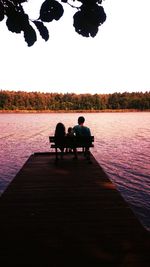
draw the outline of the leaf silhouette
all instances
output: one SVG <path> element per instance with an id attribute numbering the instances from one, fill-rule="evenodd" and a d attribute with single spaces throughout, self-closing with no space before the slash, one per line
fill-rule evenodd
<path id="1" fill-rule="evenodd" d="M 18 16 L 17 15 L 15 16 L 9 16 L 7 20 L 6 19 L 6 24 L 10 32 L 11 31 L 16 33 L 20 33 L 22 29 L 22 24 L 19 22 L 21 22 Z"/>
<path id="2" fill-rule="evenodd" d="M 36 41 L 37 40 L 36 33 L 32 26 L 29 24 L 24 30 L 24 38 L 28 45 L 28 46 L 32 46 Z"/>
<path id="3" fill-rule="evenodd" d="M 55 20 L 59 20 L 61 16 L 62 16 L 64 12 L 63 8 L 61 4 L 54 0 L 46 0 L 42 5 L 40 11 L 40 19 L 44 22 L 50 22 L 55 19 Z"/>
<path id="4" fill-rule="evenodd" d="M 0 20 L 1 22 L 4 18 L 4 7 L 0 1 Z"/>
<path id="5" fill-rule="evenodd" d="M 27 2 L 27 0 L 14 0 L 12 1 L 16 4 L 20 3 Z"/>
<path id="6" fill-rule="evenodd" d="M 29 24 L 28 19 L 29 19 L 28 15 L 24 13 L 24 11 L 21 6 L 14 6 L 10 1 L 6 9 L 6 16 L 8 17 L 6 21 L 6 24 L 9 30 L 13 32 L 20 33 L 24 28 L 25 27 Z"/>
<path id="7" fill-rule="evenodd" d="M 103 24 L 106 20 L 106 14 L 103 7 L 101 6 L 99 6 L 95 12 L 95 14 L 97 17 L 99 21 L 99 25 Z"/>
<path id="8" fill-rule="evenodd" d="M 37 21 L 33 21 L 39 31 L 40 34 L 45 41 L 47 41 L 49 38 L 49 33 L 47 29 L 43 23 L 44 22 Z"/>
<path id="9" fill-rule="evenodd" d="M 46 41 L 49 39 L 49 33 L 46 27 L 42 22 L 50 22 L 54 20 L 59 20 L 64 13 L 63 4 L 68 3 L 70 7 L 78 9 L 73 18 L 74 20 L 73 25 L 75 28 L 76 32 L 86 37 L 95 37 L 98 31 L 99 26 L 104 23 L 106 19 L 106 15 L 104 9 L 101 5 L 104 0 L 42 0 L 44 1 L 41 6 L 40 10 L 40 14 L 39 18 L 34 21 L 30 19 L 28 14 L 25 13 L 23 3 L 29 0 L 0 0 L 0 22 L 6 17 L 6 23 L 7 27 L 11 32 L 20 33 L 23 31 L 25 40 L 27 42 L 28 46 L 32 46 L 37 39 L 36 32 L 30 24 L 30 20 L 34 23 L 42 38 Z M 78 5 L 80 1 L 80 6 Z M 73 4 L 70 3 L 73 2 Z"/>
<path id="10" fill-rule="evenodd" d="M 12 32 L 19 33 L 21 32 L 21 29 L 19 25 L 14 24 L 14 21 L 10 18 L 8 18 L 6 22 L 6 24 L 8 28 L 8 30 Z"/>
<path id="11" fill-rule="evenodd" d="M 76 31 L 83 36 L 88 37 L 95 37 L 98 31 L 98 27 L 106 20 L 106 15 L 104 11 L 103 7 L 96 5 L 92 5 L 86 6 L 88 5 L 82 5 L 80 11 L 76 12 L 73 18 L 74 18 L 74 21 L 73 26 L 74 26 Z"/>

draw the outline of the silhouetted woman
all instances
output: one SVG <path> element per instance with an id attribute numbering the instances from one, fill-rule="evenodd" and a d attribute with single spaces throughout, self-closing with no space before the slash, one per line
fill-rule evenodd
<path id="1" fill-rule="evenodd" d="M 61 150 L 61 158 L 63 158 L 64 146 L 64 138 L 66 134 L 65 131 L 65 127 L 63 123 L 59 122 L 56 126 L 55 133 L 55 143 L 57 147 Z M 58 160 L 58 156 L 57 149 L 56 147 L 56 160 Z"/>

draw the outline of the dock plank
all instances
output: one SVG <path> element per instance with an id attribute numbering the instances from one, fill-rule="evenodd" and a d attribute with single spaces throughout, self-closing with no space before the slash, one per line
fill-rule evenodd
<path id="1" fill-rule="evenodd" d="M 0 254 L 0 266 L 53 266 L 88 266 L 93 267 L 97 266 L 144 267 L 149 266 L 150 262 L 149 252 L 150 242 L 149 232 L 145 230 L 138 220 L 129 206 L 124 200 L 114 185 L 91 154 L 92 164 L 89 164 L 80 153 L 78 161 L 72 160 L 71 154 L 65 155 L 64 160 L 60 160 L 56 166 L 54 162 L 55 157 L 53 153 L 37 153 L 32 155 L 2 195 L 0 199 L 0 227 L 1 231 Z"/>

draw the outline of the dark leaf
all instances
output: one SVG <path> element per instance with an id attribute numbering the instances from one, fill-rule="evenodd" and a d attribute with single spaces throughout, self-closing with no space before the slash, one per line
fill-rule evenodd
<path id="1" fill-rule="evenodd" d="M 61 4 L 54 0 L 46 0 L 42 5 L 40 11 L 40 19 L 44 22 L 50 22 L 55 19 L 55 20 L 59 20 L 61 16 L 62 16 L 64 11 L 63 8 Z"/>
<path id="2" fill-rule="evenodd" d="M 4 8 L 1 2 L 0 3 L 0 20 L 1 22 L 4 18 Z"/>
<path id="3" fill-rule="evenodd" d="M 103 24 L 105 22 L 106 18 L 106 14 L 103 7 L 102 6 L 98 6 L 96 10 L 94 12 L 95 16 L 97 16 L 99 23 L 99 25 Z"/>
<path id="4" fill-rule="evenodd" d="M 22 29 L 21 25 L 14 20 L 10 17 L 10 19 L 9 17 L 6 21 L 6 24 L 8 28 L 9 31 L 17 33 L 20 33 Z"/>
<path id="5" fill-rule="evenodd" d="M 24 13 L 24 11 L 21 6 L 14 6 L 10 1 L 6 9 L 6 15 L 8 18 L 6 22 L 6 24 L 9 30 L 13 32 L 20 33 L 28 24 L 29 26 L 29 20 L 28 15 Z"/>
<path id="6" fill-rule="evenodd" d="M 91 22 L 91 24 L 95 24 L 96 25 L 97 23 L 99 27 L 106 19 L 106 15 L 104 11 L 104 8 L 102 6 L 94 5 L 90 6 L 86 5 L 82 5 L 81 7 L 81 11 L 83 16 L 86 17 L 87 22 L 90 24 Z"/>
<path id="7" fill-rule="evenodd" d="M 12 1 L 16 4 L 20 3 L 18 4 L 29 1 L 27 0 L 14 0 Z"/>
<path id="8" fill-rule="evenodd" d="M 104 11 L 103 7 L 96 5 L 92 5 L 88 6 L 86 5 L 82 5 L 81 7 L 81 11 L 79 11 L 76 13 L 75 14 L 73 18 L 74 18 L 74 22 L 73 26 L 74 26 L 76 31 L 83 36 L 88 37 L 95 37 L 98 31 L 98 27 L 106 20 L 106 15 Z"/>
<path id="9" fill-rule="evenodd" d="M 19 33 L 26 28 L 26 27 L 29 23 L 28 20 L 28 16 L 26 14 L 22 13 L 15 12 L 14 14 L 12 11 L 12 14 L 8 16 L 8 18 L 6 22 L 6 24 L 9 30 L 16 33 Z"/>
<path id="10" fill-rule="evenodd" d="M 7 2 L 7 4 L 5 8 L 5 12 L 8 17 L 11 16 L 15 16 L 16 10 L 16 9 L 15 5 L 11 2 Z"/>
<path id="11" fill-rule="evenodd" d="M 83 2 L 81 3 L 87 6 L 95 5 L 95 4 L 99 2 L 99 0 L 78 0 L 79 2 Z"/>
<path id="12" fill-rule="evenodd" d="M 92 25 L 90 21 L 90 24 L 88 20 L 87 19 L 87 18 L 83 12 L 80 11 L 76 13 L 73 18 L 74 18 L 74 22 L 73 26 L 75 27 L 76 32 L 77 32 L 83 36 L 85 37 L 89 37 L 91 36 L 93 37 L 95 31 L 97 34 L 97 30 L 98 26 L 96 25 Z"/>
<path id="13" fill-rule="evenodd" d="M 27 27 L 23 30 L 24 32 L 24 36 L 26 43 L 27 41 L 28 46 L 32 46 L 36 41 L 37 40 L 36 33 L 32 26 L 31 25 L 27 25 L 29 26 Z"/>
<path id="14" fill-rule="evenodd" d="M 40 34 L 45 41 L 47 41 L 49 38 L 49 33 L 47 29 L 44 25 L 43 22 L 37 21 L 33 21 L 40 33 Z"/>
<path id="15" fill-rule="evenodd" d="M 98 32 L 98 27 L 92 27 L 90 33 L 91 37 L 95 37 Z"/>

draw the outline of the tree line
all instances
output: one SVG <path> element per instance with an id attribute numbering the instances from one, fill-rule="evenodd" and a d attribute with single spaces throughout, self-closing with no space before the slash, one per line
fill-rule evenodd
<path id="1" fill-rule="evenodd" d="M 86 94 L 64 93 L 65 94 L 59 93 L 50 93 L 32 92 L 14 91 L 0 90 L 0 110 L 23 110 L 38 111 L 49 110 L 53 111 L 64 110 L 68 111 L 75 110 L 77 111 L 82 110 L 104 110 L 109 109 L 113 110 L 128 109 L 147 110 L 150 109 L 150 92 L 131 92 L 133 93 L 126 92 L 122 93 L 102 94 Z"/>

